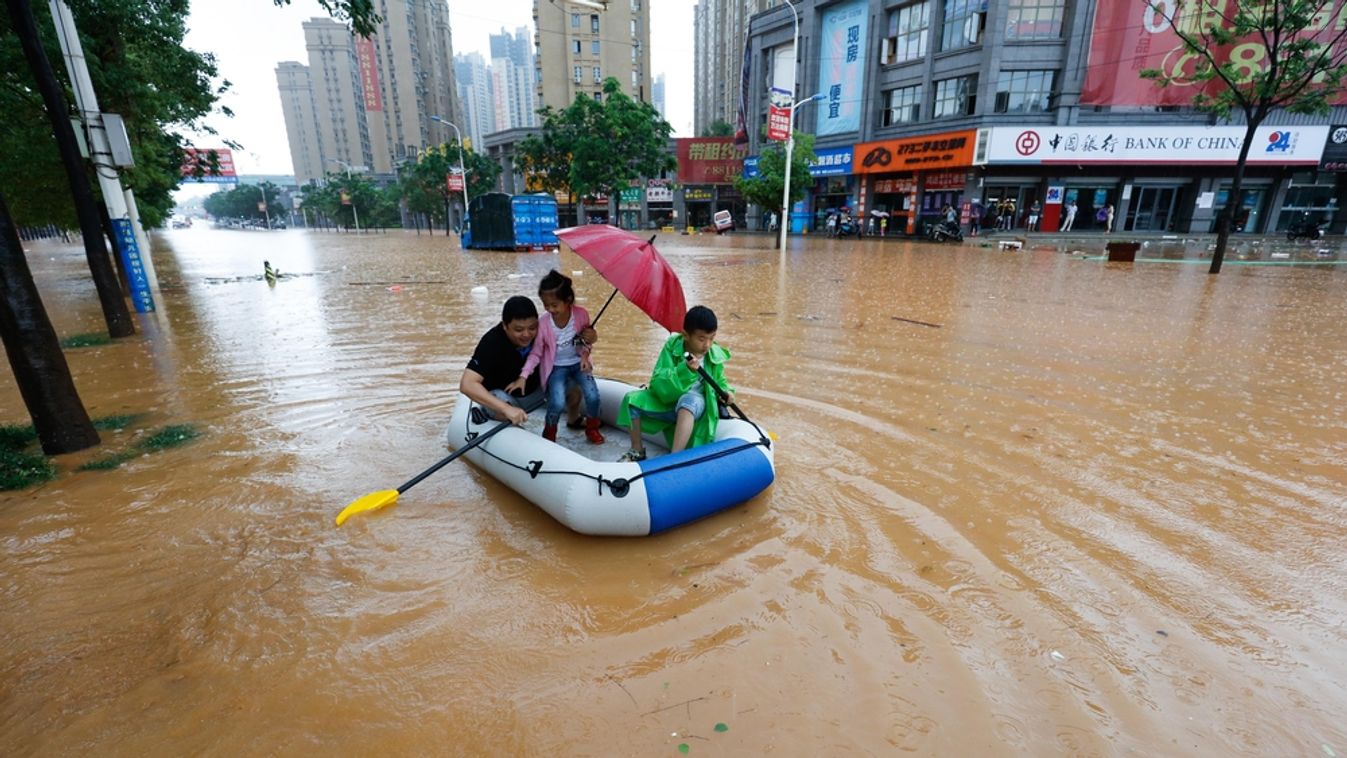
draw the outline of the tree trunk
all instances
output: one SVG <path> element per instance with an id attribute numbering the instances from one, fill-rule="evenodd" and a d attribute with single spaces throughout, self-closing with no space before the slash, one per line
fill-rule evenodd
<path id="1" fill-rule="evenodd" d="M 117 276 L 111 264 L 101 231 L 97 207 L 69 117 L 69 112 L 63 91 L 57 81 L 41 43 L 29 0 L 5 0 L 14 29 L 20 41 L 34 79 L 41 93 L 69 182 L 83 237 L 86 255 L 110 336 L 114 338 L 129 336 L 135 331 Z"/>
<path id="2" fill-rule="evenodd" d="M 1227 201 L 1218 218 L 1217 231 L 1217 238 L 1209 273 L 1214 274 L 1220 273 L 1230 235 L 1234 215 L 1242 209 L 1242 185 L 1248 157 L 1255 133 L 1262 119 L 1256 121 L 1252 120 L 1246 125 L 1246 130 Z"/>
<path id="3" fill-rule="evenodd" d="M 0 194 L 0 335 L 18 386 L 41 443 L 43 451 L 52 455 L 72 452 L 99 444 L 100 440 L 79 397 L 57 337 L 34 283 L 17 232 L 4 199 Z"/>

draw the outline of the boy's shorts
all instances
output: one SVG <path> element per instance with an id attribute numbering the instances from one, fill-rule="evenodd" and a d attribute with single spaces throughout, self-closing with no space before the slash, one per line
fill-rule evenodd
<path id="1" fill-rule="evenodd" d="M 643 410 L 634 405 L 629 406 L 629 411 L 632 417 L 648 419 L 672 424 L 676 422 L 678 410 L 685 409 L 692 414 L 694 419 L 700 418 L 705 412 L 705 399 L 699 383 L 680 397 L 673 409 L 664 411 L 651 411 Z"/>

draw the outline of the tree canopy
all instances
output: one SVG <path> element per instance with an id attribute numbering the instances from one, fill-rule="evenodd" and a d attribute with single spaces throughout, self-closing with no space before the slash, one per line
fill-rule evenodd
<path id="1" fill-rule="evenodd" d="M 757 166 L 759 175 L 751 178 L 741 177 L 735 178 L 734 186 L 749 202 L 766 208 L 784 211 L 781 207 L 786 166 L 784 143 L 771 142 L 769 146 L 763 148 L 759 156 Z M 789 200 L 792 204 L 803 198 L 813 181 L 809 168 L 816 158 L 813 148 L 815 136 L 796 131 L 794 135 L 791 165 L 791 188 Z"/>
<path id="2" fill-rule="evenodd" d="M 1210 273 L 1219 273 L 1229 237 L 1231 217 L 1243 203 L 1241 184 L 1255 131 L 1275 109 L 1301 114 L 1326 115 L 1341 92 L 1343 79 L 1347 74 L 1347 28 L 1336 15 L 1337 0 L 1262 0 L 1258 2 L 1226 2 L 1222 0 L 1142 0 L 1146 9 L 1179 36 L 1185 53 L 1170 69 L 1144 69 L 1140 75 L 1162 87 L 1193 86 L 1193 107 L 1226 120 L 1238 112 L 1243 118 L 1246 130 L 1226 206 L 1222 209 Z"/>
<path id="3" fill-rule="evenodd" d="M 184 130 L 210 131 L 201 122 L 230 83 L 212 84 L 217 74 L 214 56 L 184 48 L 188 0 L 70 0 L 101 110 L 124 116 L 136 166 L 120 171 L 124 186 L 135 191 L 143 223 L 151 227 L 160 225 L 173 206 L 171 194 L 179 182 Z M 68 227 L 76 226 L 70 191 L 41 101 L 8 16 L 0 14 L 0 145 L 0 156 L 22 156 L 22 160 L 0 159 L 0 187 L 7 189 L 16 221 L 28 224 L 54 223 Z M 50 61 L 63 59 L 50 14 L 37 13 L 42 41 Z M 70 87 L 64 66 L 53 66 L 59 79 Z"/>
<path id="4" fill-rule="evenodd" d="M 602 101 L 580 94 L 566 109 L 544 108 L 539 112 L 543 117 L 542 136 L 529 136 L 520 143 L 516 167 L 547 191 L 567 191 L 578 197 L 615 194 L 634 180 L 658 175 L 676 169 L 676 161 L 667 148 L 672 128 L 649 103 L 633 100 L 623 92 L 620 82 L 611 77 L 604 81 Z"/>
<path id="5" fill-rule="evenodd" d="M 246 219 L 263 219 L 268 218 L 273 222 L 286 219 L 286 208 L 279 200 L 279 188 L 270 182 L 264 182 L 259 185 L 243 185 L 227 190 L 214 193 L 205 199 L 203 206 L 208 213 L 217 218 Z M 264 193 L 267 201 L 267 211 L 265 214 L 259 207 Z"/>
<path id="6" fill-rule="evenodd" d="M 703 131 L 702 137 L 716 137 L 733 136 L 735 132 L 735 127 L 723 119 L 716 119 L 709 124 Z"/>

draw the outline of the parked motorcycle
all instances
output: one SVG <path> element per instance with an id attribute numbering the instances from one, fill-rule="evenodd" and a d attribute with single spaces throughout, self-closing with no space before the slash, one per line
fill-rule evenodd
<path id="1" fill-rule="evenodd" d="M 1287 231 L 1287 239 L 1293 242 L 1300 238 L 1309 241 L 1319 240 L 1323 234 L 1322 225 L 1313 223 L 1307 217 L 1293 222 Z"/>
<path id="2" fill-rule="evenodd" d="M 959 224 L 946 221 L 942 221 L 937 223 L 928 224 L 926 236 L 929 240 L 935 242 L 944 242 L 948 240 L 952 240 L 962 242 L 964 238 L 961 228 Z"/>

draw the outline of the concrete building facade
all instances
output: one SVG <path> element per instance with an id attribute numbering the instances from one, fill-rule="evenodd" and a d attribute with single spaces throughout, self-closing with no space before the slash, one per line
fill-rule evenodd
<path id="1" fill-rule="evenodd" d="M 603 82 L 608 76 L 617 79 L 626 94 L 636 100 L 650 103 L 652 96 L 652 78 L 649 42 L 650 29 L 649 0 L 611 0 L 602 11 L 592 2 L 569 2 L 565 0 L 534 0 L 533 13 L 536 30 L 535 42 L 537 51 L 535 70 L 539 107 L 566 108 L 581 93 L 601 97 Z"/>
<path id="2" fill-rule="evenodd" d="M 496 131 L 537 126 L 538 93 L 535 77 L 535 61 L 528 29 L 520 26 L 513 35 L 502 29 L 499 34 L 490 35 L 491 74 L 493 85 L 493 100 Z"/>
<path id="3" fill-rule="evenodd" d="M 778 0 L 699 0 L 694 11 L 694 134 L 704 135 L 712 123 L 721 120 L 734 125 L 738 115 L 744 53 L 750 17 L 774 6 Z"/>
<path id="4" fill-rule="evenodd" d="M 792 228 L 818 227 L 828 214 L 843 209 L 866 220 L 888 213 L 887 233 L 918 233 L 952 205 L 967 223 L 976 215 L 989 224 L 1013 202 L 1008 224 L 1022 229 L 1037 205 L 1041 230 L 1058 230 L 1074 205 L 1072 230 L 1209 232 L 1226 201 L 1243 125 L 1221 123 L 1190 107 L 1192 92 L 1180 87 L 1163 93 L 1136 74 L 1141 68 L 1162 65 L 1170 45 L 1163 32 L 1148 28 L 1124 0 L 1007 0 L 995 4 L 949 0 L 802 0 L 793 7 L 799 11 L 800 55 L 794 55 L 792 11 L 782 4 L 750 20 L 749 161 L 764 148 L 769 87 L 793 83 L 798 101 L 817 93 L 821 98 L 797 109 L 796 129 L 816 136 L 815 184 L 805 201 L 792 210 Z M 1343 226 L 1338 175 L 1319 169 L 1330 124 L 1347 123 L 1347 111 L 1339 106 L 1327 120 L 1274 112 L 1258 136 L 1234 222 L 1237 232 L 1278 232 L 1302 214 Z"/>
<path id="5" fill-rule="evenodd" d="M 463 110 L 464 136 L 469 139 L 474 147 L 481 145 L 484 137 L 496 131 L 496 117 L 494 101 L 494 87 L 491 76 L 491 68 L 479 52 L 455 56 L 455 72 L 460 101 Z"/>
<path id="6" fill-rule="evenodd" d="M 436 115 L 458 124 L 462 113 L 457 97 L 447 3 L 443 0 L 390 0 L 379 9 L 383 19 L 377 33 L 369 39 L 353 37 L 346 26 L 329 18 L 315 18 L 303 23 L 309 65 L 283 61 L 276 68 L 296 177 L 301 182 L 319 178 L 330 172 L 343 170 L 342 165 L 363 166 L 376 174 L 392 176 L 400 162 L 414 158 L 428 145 L 454 138 L 448 129 L 430 119 Z"/>
<path id="7" fill-rule="evenodd" d="M 276 74 L 296 181 L 301 185 L 324 177 L 322 131 L 317 115 L 317 107 L 308 67 L 295 62 L 283 62 L 276 67 Z"/>

